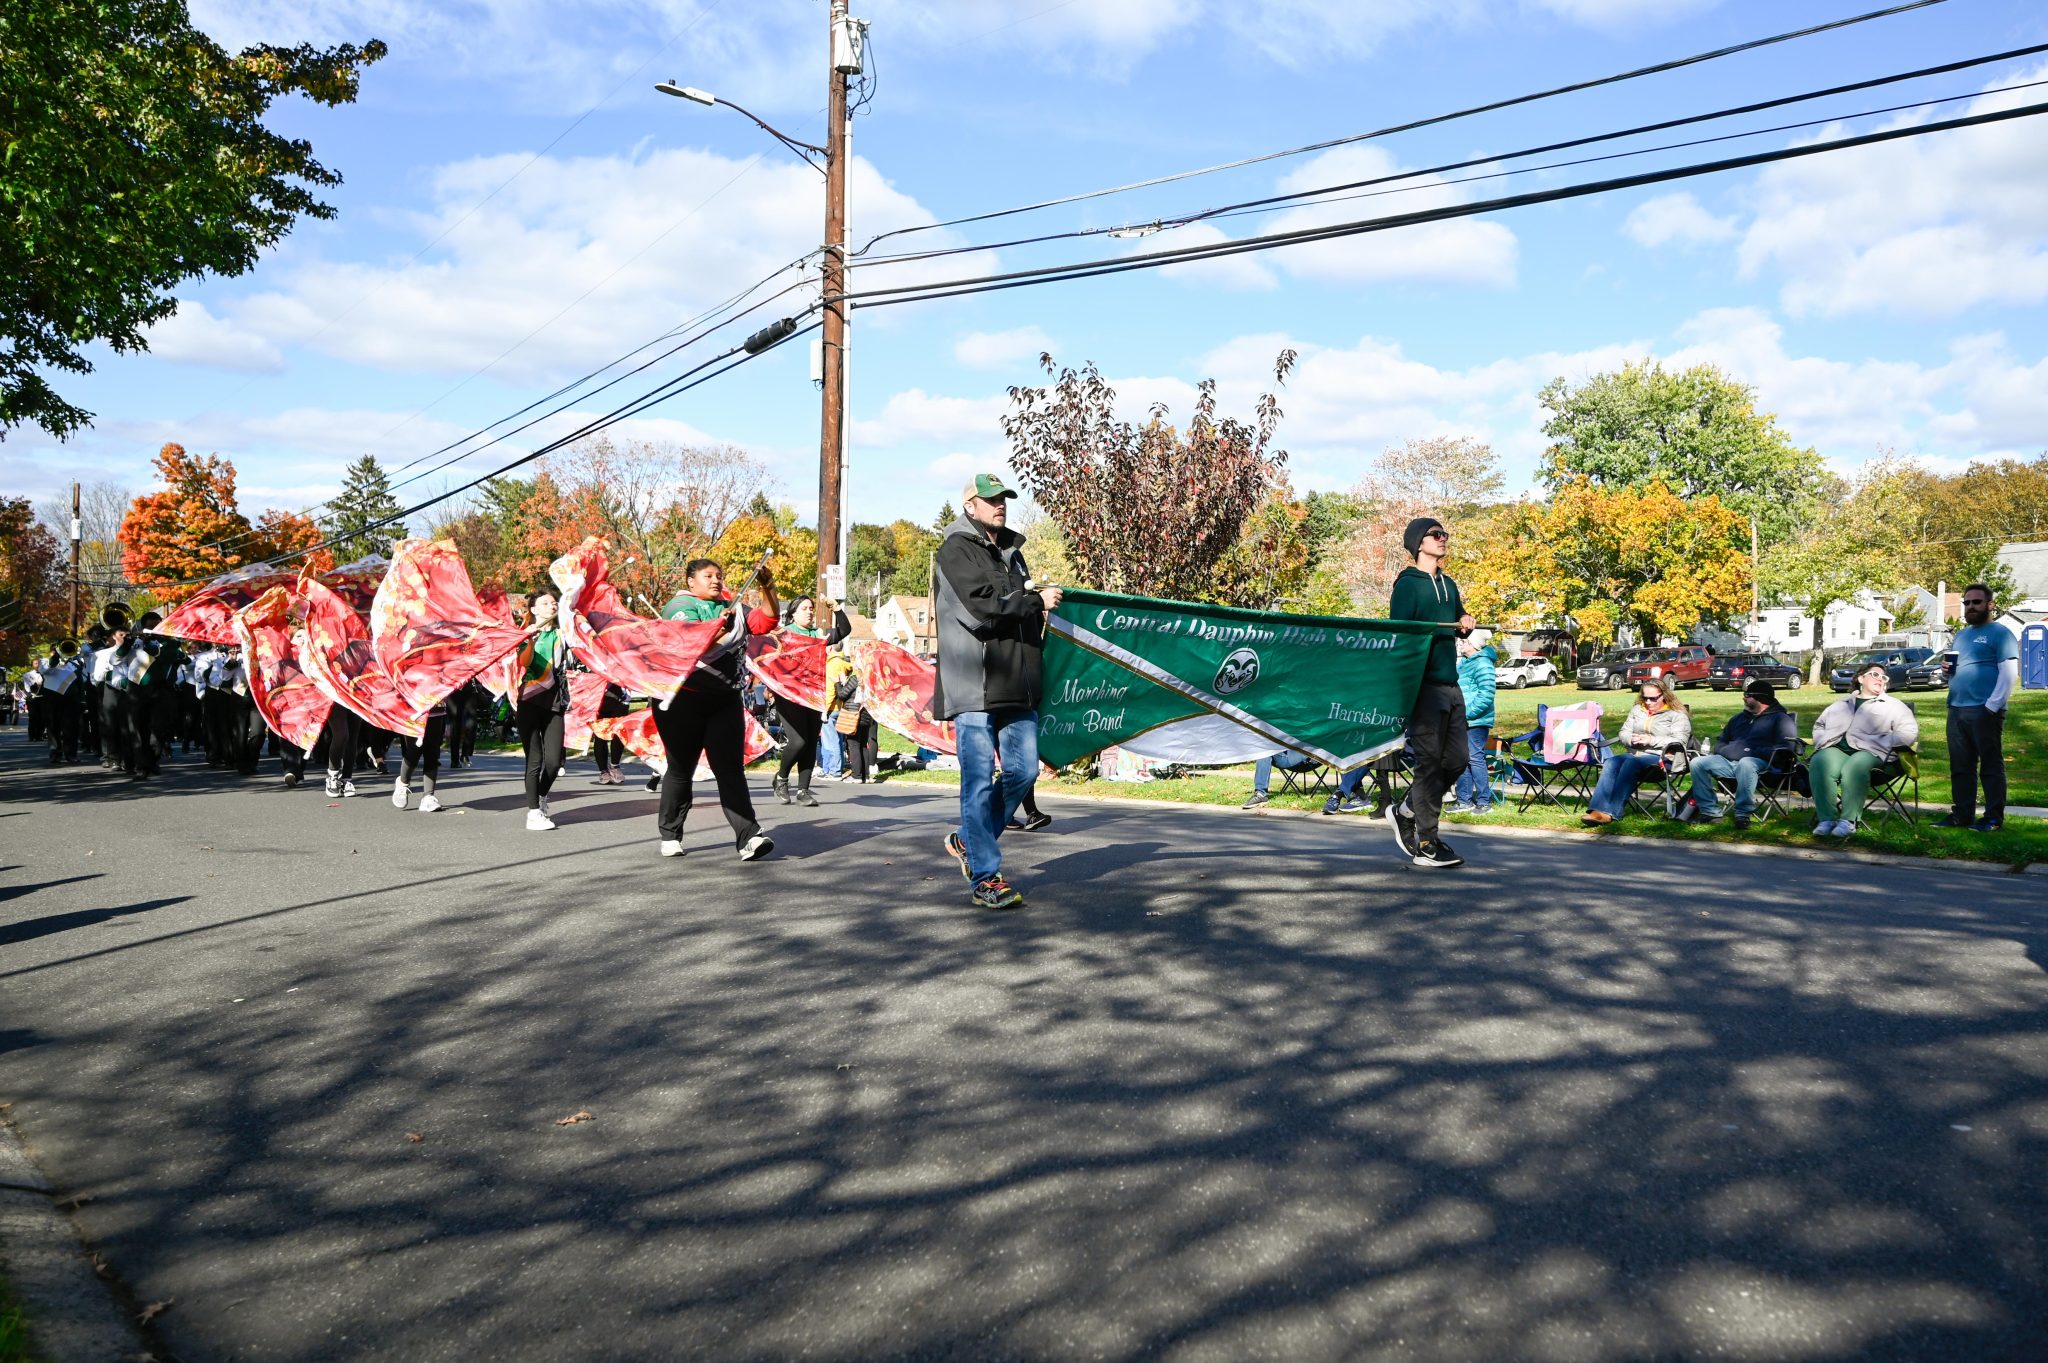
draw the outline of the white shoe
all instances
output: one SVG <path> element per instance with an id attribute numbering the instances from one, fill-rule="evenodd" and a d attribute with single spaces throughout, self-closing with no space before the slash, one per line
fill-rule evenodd
<path id="1" fill-rule="evenodd" d="M 409 797 L 408 787 L 402 779 L 395 780 L 391 801 L 395 808 L 402 810 L 407 808 Z"/>
<path id="2" fill-rule="evenodd" d="M 341 798 L 341 785 L 337 778 L 331 776 L 326 779 L 324 786 L 325 795 L 329 798 Z"/>
<path id="3" fill-rule="evenodd" d="M 683 848 L 679 840 L 670 839 L 661 841 L 659 851 L 661 856 L 665 858 L 683 855 Z"/>
<path id="4" fill-rule="evenodd" d="M 1854 835 L 1858 829 L 1858 825 L 1851 821 L 1843 820 L 1835 822 L 1834 829 L 1834 836 L 1841 839 L 1846 839 Z"/>
<path id="5" fill-rule="evenodd" d="M 528 810 L 525 826 L 528 831 L 545 831 L 554 829 L 556 825 L 552 819 L 541 809 Z"/>
<path id="6" fill-rule="evenodd" d="M 439 811 L 443 807 L 436 795 L 430 793 L 424 796 L 419 807 L 419 812 L 428 814 Z"/>
<path id="7" fill-rule="evenodd" d="M 341 790 L 341 798 L 354 798 L 359 794 L 355 784 L 351 779 L 343 782 Z"/>
<path id="8" fill-rule="evenodd" d="M 1830 837 L 1837 836 L 1841 824 L 1835 821 L 1828 821 L 1818 824 L 1814 832 L 1817 837 Z"/>
<path id="9" fill-rule="evenodd" d="M 763 858 L 773 850 L 773 841 L 764 833 L 756 833 L 739 850 L 739 858 L 745 862 Z"/>

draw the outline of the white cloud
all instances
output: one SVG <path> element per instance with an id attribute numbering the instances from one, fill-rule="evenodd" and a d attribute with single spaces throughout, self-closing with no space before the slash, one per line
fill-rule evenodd
<path id="1" fill-rule="evenodd" d="M 850 431 L 851 441 L 865 446 L 886 447 L 918 443 L 948 445 L 1001 443 L 1003 437 L 1001 418 L 1009 409 L 1008 397 L 999 395 L 983 398 L 937 397 L 915 388 L 891 395 L 878 418 L 853 421 Z"/>
<path id="2" fill-rule="evenodd" d="M 1675 242 L 1685 246 L 1733 239 L 1738 231 L 1734 216 L 1718 217 L 1710 214 L 1690 192 L 1678 192 L 1645 201 L 1632 210 L 1623 224 L 1623 232 L 1641 246 L 1652 248 Z"/>
<path id="3" fill-rule="evenodd" d="M 1260 253 L 1245 252 L 1213 259 L 1165 266 L 1159 272 L 1167 278 L 1235 291 L 1262 291 L 1278 287 L 1278 277 L 1261 262 Z M 1232 240 L 1222 229 L 1206 223 L 1198 223 L 1173 230 L 1170 234 L 1143 238 L 1130 254 L 1143 254 L 1152 250 L 1213 245 Z"/>
<path id="4" fill-rule="evenodd" d="M 1515 282 L 1519 244 L 1513 232 L 1502 224 L 1468 218 L 1288 246 L 1261 253 L 1167 267 L 1165 274 L 1233 288 L 1272 288 L 1276 270 L 1311 282 L 1366 285 L 1403 281 L 1505 288 Z M 1273 216 L 1243 219 L 1245 236 L 1304 231 L 1376 216 L 1420 211 L 1470 201 L 1470 193 L 1438 176 L 1423 175 L 1378 187 L 1373 197 L 1317 201 Z M 1377 146 L 1363 145 L 1329 150 L 1292 170 L 1277 181 L 1281 193 L 1301 193 L 1327 185 L 1386 180 L 1403 172 L 1395 157 Z M 1145 241 L 1175 246 L 1208 244 L 1231 239 L 1214 223 L 1197 223 Z"/>
<path id="5" fill-rule="evenodd" d="M 1698 11 L 1713 7 L 1719 0 L 1533 0 L 1535 7 L 1584 26 L 1609 30 L 1667 24 Z"/>
<path id="6" fill-rule="evenodd" d="M 973 332 L 962 336 L 955 342 L 954 355 L 957 362 L 967 367 L 985 369 L 1007 368 L 1035 362 L 1039 355 L 1056 349 L 1055 342 L 1038 326 L 1028 326 L 1000 332 Z"/>
<path id="7" fill-rule="evenodd" d="M 259 335 L 237 328 L 216 316 L 197 300 L 180 300 L 176 313 L 146 331 L 149 354 L 169 362 L 253 373 L 282 371 L 284 358 L 271 343 Z"/>
<path id="8" fill-rule="evenodd" d="M 1771 269 L 1783 274 L 1782 303 L 1790 314 L 1837 316 L 1877 310 L 1917 316 L 1948 315 L 1979 304 L 2027 305 L 2048 299 L 2048 144 L 2036 120 L 2022 119 L 1782 163 L 1762 172 L 1753 191 L 1757 209 L 1739 247 L 1742 273 L 1752 279 Z M 2014 106 L 2037 98 L 2037 91 L 1982 96 L 1966 106 L 1973 114 Z M 1927 121 L 1928 114 L 1887 120 L 1886 128 Z M 2046 67 L 2000 81 L 2041 79 Z M 1842 130 L 1831 128 L 1813 140 L 1835 136 Z"/>
<path id="9" fill-rule="evenodd" d="M 703 150 L 675 149 L 630 156 L 530 160 L 525 154 L 481 158 L 441 167 L 433 177 L 431 211 L 412 221 L 421 242 L 446 234 L 428 255 L 407 263 L 311 259 L 276 267 L 284 285 L 226 305 L 235 325 L 277 344 L 292 343 L 347 360 L 398 371 L 464 375 L 484 367 L 514 385 L 552 381 L 595 365 L 694 316 L 813 249 L 821 197 L 818 175 L 805 165 L 766 160 L 734 161 Z M 850 176 L 850 215 L 865 234 L 930 223 L 933 217 L 856 157 Z M 865 288 L 988 269 L 994 257 L 975 253 L 942 261 L 862 267 L 858 284 Z M 733 340 L 779 316 L 799 313 L 815 295 L 815 270 L 781 275 L 774 287 L 799 286 L 732 329 Z M 939 231 L 923 239 L 934 245 L 958 240 Z"/>

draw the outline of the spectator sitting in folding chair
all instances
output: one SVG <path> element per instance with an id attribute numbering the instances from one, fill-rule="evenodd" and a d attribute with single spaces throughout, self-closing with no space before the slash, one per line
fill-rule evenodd
<path id="1" fill-rule="evenodd" d="M 1318 765 L 1317 760 L 1291 749 L 1282 749 L 1266 757 L 1258 759 L 1255 765 L 1253 793 L 1241 807 L 1247 809 L 1254 809 L 1266 805 L 1270 798 L 1269 790 L 1272 774 L 1276 766 L 1286 773 L 1304 772 Z M 1289 787 L 1295 783 L 1288 781 Z"/>
<path id="2" fill-rule="evenodd" d="M 1667 755 L 1673 751 L 1684 752 L 1692 737 L 1691 712 L 1676 700 L 1668 679 L 1656 678 L 1643 681 L 1638 703 L 1629 710 L 1615 741 L 1615 750 L 1606 759 L 1582 822 L 1595 827 L 1613 823 L 1625 810 L 1638 785 L 1653 772 L 1667 771 Z"/>
<path id="3" fill-rule="evenodd" d="M 1817 836 L 1846 838 L 1856 832 L 1870 789 L 1872 774 L 1918 742 L 1919 720 L 1910 706 L 1887 694 L 1890 678 L 1882 659 L 1866 665 L 1854 678 L 1856 691 L 1824 710 L 1813 729 L 1813 752 L 1807 764 L 1817 818 L 1815 832 Z"/>
<path id="4" fill-rule="evenodd" d="M 1695 759 L 1690 767 L 1692 796 L 1700 819 L 1717 820 L 1721 814 L 1714 780 L 1734 780 L 1734 827 L 1747 830 L 1755 809 L 1759 779 L 1776 755 L 1797 747 L 1797 720 L 1776 701 L 1775 688 L 1768 681 L 1754 680 L 1745 687 L 1743 709 L 1729 719 L 1716 740 L 1714 751 Z"/>

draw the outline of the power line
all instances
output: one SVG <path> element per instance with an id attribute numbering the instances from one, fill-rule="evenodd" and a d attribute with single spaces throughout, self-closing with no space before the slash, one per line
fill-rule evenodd
<path id="1" fill-rule="evenodd" d="M 1344 191 L 1394 183 L 1657 132 L 1972 68 L 2010 59 L 2048 52 L 2048 42 L 1817 90 L 1622 129 L 1357 180 L 1221 205 L 1185 214 L 1163 215 L 1147 226 L 1162 231 L 1218 217 L 1237 216 L 1298 203 L 1305 207 L 1369 195 L 1324 198 Z M 1615 155 L 1636 155 L 1809 127 L 1850 118 L 1867 117 L 2031 87 L 2032 83 L 1991 89 L 1759 129 L 1724 137 L 1665 144 Z M 883 255 L 866 262 L 876 266 L 1132 231 L 1132 225 L 1075 229 L 1010 240 Z M 1549 164 L 1528 169 L 1543 171 L 1607 158 Z"/>
<path id="2" fill-rule="evenodd" d="M 1663 169 L 1529 193 L 1224 242 L 943 281 L 865 290 L 843 295 L 856 308 L 877 307 L 1021 287 L 1068 278 L 1084 278 L 1184 263 L 1430 223 L 1624 190 L 2047 113 L 2048 103 L 2038 103 L 1906 128 L 1890 129 L 1824 142 Z"/>
<path id="3" fill-rule="evenodd" d="M 1003 209 L 890 231 L 869 239 L 862 252 L 889 238 L 1021 214 L 1161 185 L 1396 134 L 1674 70 L 1757 49 L 1942 4 L 1947 0 L 1911 0 L 1891 7 L 1601 77 L 1594 78 L 1349 135 L 1182 172 Z"/>

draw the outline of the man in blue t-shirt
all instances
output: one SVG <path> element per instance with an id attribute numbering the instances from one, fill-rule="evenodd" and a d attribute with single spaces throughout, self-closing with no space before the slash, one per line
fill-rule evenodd
<path id="1" fill-rule="evenodd" d="M 2010 630 L 1991 621 L 1993 598 L 1990 589 L 1981 583 L 1966 587 L 1963 597 L 1964 624 L 1951 641 L 1957 658 L 1949 689 L 1947 728 L 1953 810 L 1934 826 L 1990 832 L 2002 828 L 2007 788 L 2002 749 L 2002 732 L 2007 704 L 2018 682 L 2018 640 Z M 1983 796 L 1983 816 L 1975 817 L 1980 776 Z"/>

